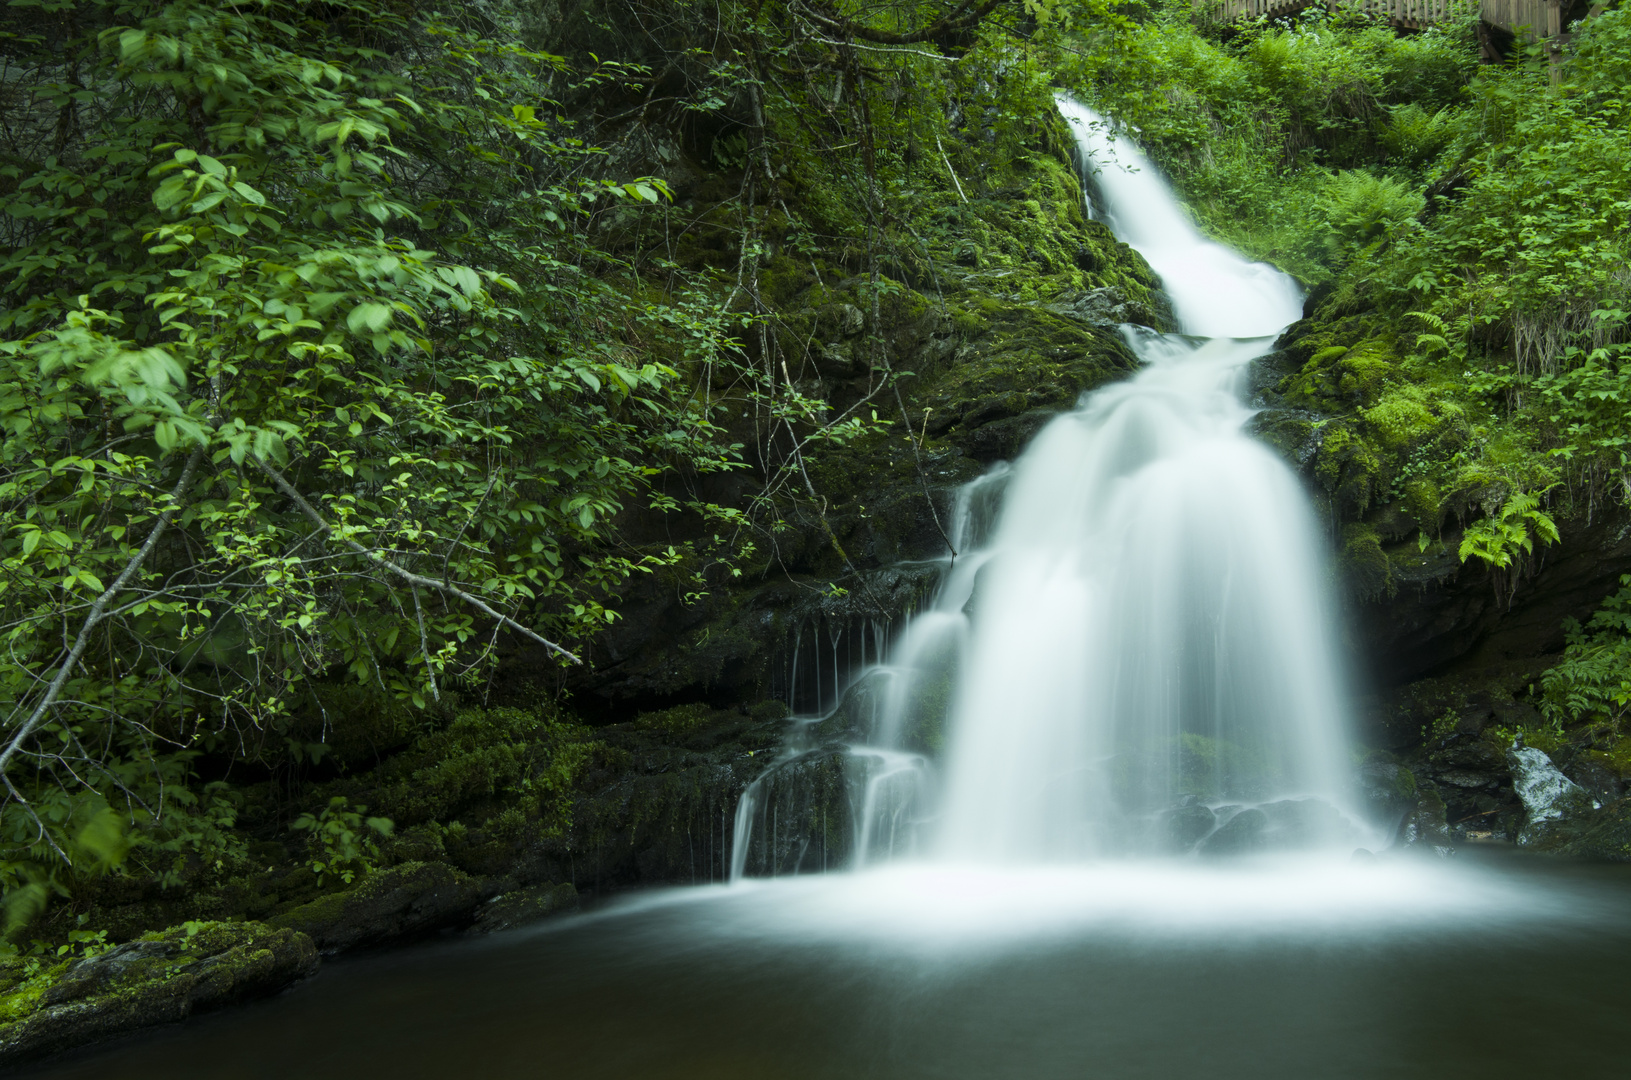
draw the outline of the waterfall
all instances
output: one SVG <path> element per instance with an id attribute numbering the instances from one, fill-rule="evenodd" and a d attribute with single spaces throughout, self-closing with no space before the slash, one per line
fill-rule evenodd
<path id="1" fill-rule="evenodd" d="M 1045 429 L 1017 462 L 974 591 L 969 639 L 950 727 L 941 844 L 945 853 L 965 858 L 1066 858 L 1163 847 L 1208 824 L 1199 811 L 1312 797 L 1340 802 L 1345 740 L 1319 533 L 1297 479 L 1277 457 L 1242 431 L 1251 414 L 1238 397 L 1246 365 L 1272 347 L 1272 336 L 1300 316 L 1300 297 L 1289 277 L 1200 237 L 1155 169 L 1093 112 L 1066 98 L 1059 107 L 1077 131 L 1084 171 L 1090 165 L 1106 222 L 1159 272 L 1185 336 L 1127 330 L 1128 342 L 1146 365 L 1132 380 L 1099 391 Z"/>
<path id="2" fill-rule="evenodd" d="M 869 708 L 865 745 L 850 746 L 852 867 L 879 859 L 876 837 L 888 834 L 892 847 L 958 861 L 1045 862 L 1113 855 L 1315 847 L 1354 836 L 1345 800 L 1345 723 L 1321 536 L 1298 480 L 1281 460 L 1243 431 L 1252 411 L 1240 399 L 1247 368 L 1300 313 L 1301 295 L 1290 277 L 1201 237 L 1155 169 L 1126 137 L 1076 101 L 1061 96 L 1059 107 L 1076 132 L 1084 181 L 1098 193 L 1098 215 L 1160 274 L 1183 333 L 1125 327 L 1122 334 L 1143 365 L 1135 378 L 1094 392 L 1046 427 L 1012 466 L 1002 466 L 960 491 L 956 519 L 958 551 L 933 604 L 905 626 L 885 663 L 861 673 L 838 709 Z M 937 800 L 920 732 L 941 729 L 946 744 Z M 742 820 L 768 798 L 749 790 Z M 745 852 L 751 828 L 736 837 Z"/>

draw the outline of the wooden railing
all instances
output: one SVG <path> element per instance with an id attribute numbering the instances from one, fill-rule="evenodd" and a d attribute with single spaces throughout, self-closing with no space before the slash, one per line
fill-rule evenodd
<path id="1" fill-rule="evenodd" d="M 1531 35 L 1545 38 L 1556 37 L 1561 31 L 1561 5 L 1559 0 L 1480 0 L 1480 17 L 1483 22 L 1515 34 L 1527 26 Z M 1452 0 L 1351 0 L 1341 6 L 1382 17 L 1404 28 L 1417 29 L 1448 18 L 1452 11 Z M 1315 0 L 1196 0 L 1196 6 L 1210 12 L 1219 22 L 1264 16 L 1275 17 L 1292 14 L 1317 4 Z M 1316 0 L 1321 7 L 1328 0 Z"/>

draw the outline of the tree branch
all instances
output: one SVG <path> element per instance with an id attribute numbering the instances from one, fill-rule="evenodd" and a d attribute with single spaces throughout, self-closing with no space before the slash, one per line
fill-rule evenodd
<path id="1" fill-rule="evenodd" d="M 440 702 L 439 690 L 436 679 L 434 667 L 428 643 L 428 637 L 418 588 L 414 585 L 412 592 L 421 645 L 421 649 L 433 700 Z"/>
<path id="2" fill-rule="evenodd" d="M 0 775 L 4 771 L 25 740 L 38 726 L 56 701 L 72 670 L 77 666 L 90 642 L 92 632 L 105 616 L 107 605 L 139 571 L 151 554 L 180 504 L 180 500 L 192 483 L 204 453 L 204 446 L 200 443 L 187 459 L 180 478 L 170 494 L 169 505 L 163 511 L 141 547 L 131 558 L 119 575 L 93 603 L 67 656 L 53 678 L 39 704 L 0 752 Z"/>
<path id="3" fill-rule="evenodd" d="M 341 543 L 386 569 L 409 585 L 431 589 L 443 594 L 454 596 L 528 638 L 576 664 L 583 663 L 579 657 L 561 646 L 544 638 L 529 628 L 496 610 L 479 598 L 451 584 L 411 572 L 381 554 L 338 534 L 314 507 L 280 474 L 263 460 L 255 457 L 255 463 L 284 495 L 290 498 L 308 519 L 329 539 Z"/>

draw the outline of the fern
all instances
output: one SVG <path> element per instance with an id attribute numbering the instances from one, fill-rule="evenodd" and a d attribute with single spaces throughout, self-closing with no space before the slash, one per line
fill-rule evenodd
<path id="1" fill-rule="evenodd" d="M 1459 559 L 1464 563 L 1474 556 L 1493 568 L 1503 571 L 1511 568 L 1519 553 L 1532 554 L 1536 535 L 1547 544 L 1558 543 L 1559 535 L 1555 522 L 1540 506 L 1540 494 L 1519 492 L 1509 498 L 1499 513 L 1474 524 L 1466 530 L 1459 548 Z"/>

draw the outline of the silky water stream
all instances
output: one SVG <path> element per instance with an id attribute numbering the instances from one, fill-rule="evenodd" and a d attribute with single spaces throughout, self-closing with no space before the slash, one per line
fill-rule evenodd
<path id="1" fill-rule="evenodd" d="M 903 629 L 884 660 L 859 673 L 832 712 L 800 722 L 781 761 L 747 792 L 738 816 L 732 884 L 634 895 L 539 928 L 330 965 L 317 979 L 273 1001 L 58 1063 L 44 1074 L 67 1077 L 333 1077 L 1038 1078 L 1618 1077 L 1631 1074 L 1631 882 L 1620 870 L 1493 857 L 1353 856 L 1387 839 L 1356 807 L 1321 541 L 1295 476 L 1247 435 L 1239 390 L 1249 364 L 1300 311 L 1291 280 L 1201 238 L 1139 151 L 1078 104 L 1063 99 L 1106 222 L 1160 272 L 1184 333 L 1124 332 L 1143 369 L 1049 424 L 1019 460 L 966 487 L 955 512 L 957 550 L 932 603 Z M 845 872 L 765 876 L 807 865 L 809 814 L 799 812 L 801 765 L 838 738 L 849 778 Z"/>

